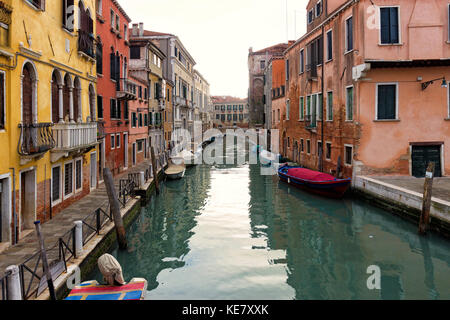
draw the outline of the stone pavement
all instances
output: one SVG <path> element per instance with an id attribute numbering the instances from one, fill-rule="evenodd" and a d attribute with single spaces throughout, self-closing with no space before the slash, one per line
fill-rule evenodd
<path id="1" fill-rule="evenodd" d="M 60 212 L 51 220 L 42 224 L 42 235 L 43 233 L 46 248 L 52 247 L 58 242 L 59 238 L 70 230 L 74 226 L 74 222 L 78 220 L 82 220 L 100 207 L 106 211 L 109 205 L 106 189 L 103 182 L 98 188 L 89 194 Z M 38 251 L 38 241 L 34 230 L 20 240 L 18 244 L 7 249 L 0 254 L 0 277 L 2 277 L 6 268 L 11 265 L 19 265 Z M 115 186 L 117 191 L 120 179 L 127 178 L 129 173 L 144 171 L 152 163 L 147 160 L 114 177 Z"/>
<path id="2" fill-rule="evenodd" d="M 378 180 L 387 183 L 423 194 L 424 190 L 424 178 L 417 178 L 410 176 L 370 176 L 370 178 Z M 434 178 L 433 183 L 432 196 L 439 199 L 446 201 L 450 201 L 450 177 L 443 177 L 439 178 Z"/>

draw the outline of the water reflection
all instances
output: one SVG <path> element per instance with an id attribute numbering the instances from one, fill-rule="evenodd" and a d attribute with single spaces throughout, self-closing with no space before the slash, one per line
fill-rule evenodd
<path id="1" fill-rule="evenodd" d="M 332 200 L 306 193 L 279 182 L 277 177 L 261 176 L 259 165 L 225 165 L 199 166 L 188 170 L 185 179 L 162 184 L 160 196 L 154 198 L 128 230 L 129 248 L 126 252 L 112 251 L 123 267 L 125 279 L 142 276 L 149 281 L 148 299 L 450 299 L 450 252 L 448 242 L 437 236 L 418 237 L 416 226 L 356 199 Z M 369 290 L 366 283 L 369 276 L 367 269 L 371 264 L 381 267 L 381 290 Z M 237 150 L 225 147 L 224 157 L 229 157 Z M 90 278 L 101 279 L 96 272 Z"/>

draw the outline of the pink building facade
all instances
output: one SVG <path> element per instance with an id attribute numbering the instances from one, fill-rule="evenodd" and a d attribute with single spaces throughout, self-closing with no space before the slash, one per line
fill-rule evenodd
<path id="1" fill-rule="evenodd" d="M 368 0 L 357 1 L 331 0 L 311 0 L 307 7 L 307 33 L 285 51 L 286 66 L 287 97 L 286 102 L 289 106 L 289 120 L 284 121 L 280 138 L 292 140 L 285 156 L 297 159 L 306 166 L 335 174 L 339 162 L 342 176 L 363 175 L 409 175 L 422 177 L 429 161 L 436 162 L 435 176 L 450 175 L 450 93 L 448 83 L 450 79 L 450 2 L 435 0 L 380 0 L 373 4 Z"/>

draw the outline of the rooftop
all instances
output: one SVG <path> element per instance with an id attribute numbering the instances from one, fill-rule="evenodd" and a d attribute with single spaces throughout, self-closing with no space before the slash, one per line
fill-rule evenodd
<path id="1" fill-rule="evenodd" d="M 211 96 L 211 99 L 213 104 L 226 103 L 236 102 L 241 103 L 245 103 L 247 102 L 247 98 L 241 98 L 229 96 Z"/>

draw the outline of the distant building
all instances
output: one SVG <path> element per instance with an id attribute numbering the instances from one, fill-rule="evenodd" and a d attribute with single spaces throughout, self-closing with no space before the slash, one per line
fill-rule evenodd
<path id="1" fill-rule="evenodd" d="M 266 123 L 264 107 L 264 71 L 272 56 L 281 54 L 295 41 L 289 41 L 289 43 L 282 43 L 254 52 L 252 48 L 249 49 L 248 61 L 249 77 L 249 93 L 248 97 L 249 111 L 249 122 L 250 126 L 262 127 Z"/>
<path id="2" fill-rule="evenodd" d="M 213 106 L 214 114 L 213 122 L 215 128 L 233 128 L 237 127 L 242 128 L 249 128 L 249 109 L 247 99 L 243 99 L 229 96 L 212 96 L 211 98 Z"/>

